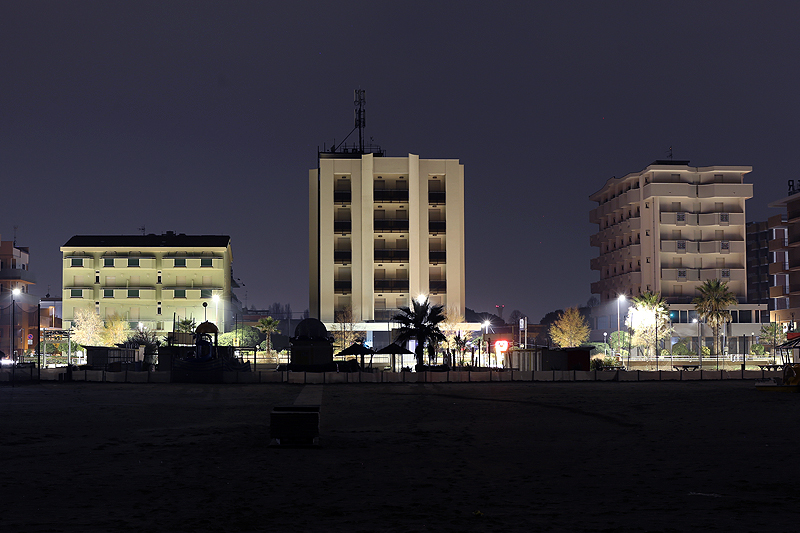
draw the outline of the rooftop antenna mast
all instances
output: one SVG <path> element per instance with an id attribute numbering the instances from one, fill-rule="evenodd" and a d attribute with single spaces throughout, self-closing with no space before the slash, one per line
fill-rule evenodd
<path id="1" fill-rule="evenodd" d="M 13 227 L 14 232 L 13 235 L 13 246 L 16 247 L 17 241 L 17 231 L 18 227 L 19 226 L 15 225 Z"/>
<path id="2" fill-rule="evenodd" d="M 359 152 L 363 154 L 364 152 L 364 139 L 365 117 L 365 90 L 357 89 L 354 92 L 354 104 L 355 108 L 354 113 L 354 128 L 357 128 L 359 132 Z"/>
<path id="3" fill-rule="evenodd" d="M 668 158 L 670 161 L 673 160 L 673 148 L 674 147 L 670 146 L 668 152 L 667 151 L 668 157 Z"/>
<path id="4" fill-rule="evenodd" d="M 145 225 L 140 226 L 142 227 L 137 228 L 140 232 L 141 230 L 142 235 L 145 235 L 146 231 L 146 229 Z"/>

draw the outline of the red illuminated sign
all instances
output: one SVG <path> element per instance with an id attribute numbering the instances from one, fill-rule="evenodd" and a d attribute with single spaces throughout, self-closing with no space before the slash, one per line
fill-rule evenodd
<path id="1" fill-rule="evenodd" d="M 495 346 L 496 350 L 502 352 L 507 351 L 508 347 L 509 344 L 507 340 L 500 340 L 496 341 Z"/>

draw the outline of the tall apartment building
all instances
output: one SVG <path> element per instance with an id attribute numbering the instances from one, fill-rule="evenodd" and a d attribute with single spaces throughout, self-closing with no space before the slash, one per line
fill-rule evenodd
<path id="1" fill-rule="evenodd" d="M 747 301 L 753 303 L 764 303 L 768 305 L 768 309 L 773 309 L 774 301 L 770 299 L 770 288 L 773 284 L 773 277 L 769 271 L 769 266 L 773 261 L 772 256 L 776 253 L 769 250 L 769 242 L 774 239 L 774 230 L 768 227 L 768 221 L 746 223 L 747 272 Z"/>
<path id="2" fill-rule="evenodd" d="M 115 314 L 130 322 L 132 329 L 140 324 L 160 334 L 173 331 L 173 319 L 193 318 L 198 324 L 206 319 L 217 324 L 222 332 L 230 328 L 230 308 L 236 303 L 232 290 L 233 285 L 231 269 L 232 255 L 229 236 L 175 234 L 168 232 L 162 235 L 73 236 L 60 249 L 63 255 L 63 291 L 62 314 L 64 328 L 69 328 L 73 323 L 76 309 L 85 308 L 94 310 L 104 319 Z"/>
<path id="3" fill-rule="evenodd" d="M 334 322 L 337 309 L 352 308 L 355 322 L 388 321 L 400 306 L 406 306 L 419 295 L 429 296 L 432 303 L 457 309 L 463 316 L 465 301 L 464 238 L 464 166 L 455 159 L 422 159 L 412 153 L 405 157 L 387 157 L 370 153 L 337 153 L 321 152 L 319 156 L 319 168 L 309 171 L 310 315 L 327 323 Z"/>
<path id="4" fill-rule="evenodd" d="M 619 295 L 636 296 L 647 291 L 661 293 L 670 303 L 688 303 L 696 294 L 696 288 L 706 280 L 719 279 L 728 282 L 729 289 L 740 298 L 746 299 L 745 200 L 752 197 L 752 184 L 744 184 L 744 176 L 753 169 L 748 166 L 689 167 L 687 161 L 670 161 L 656 161 L 642 171 L 607 180 L 604 187 L 589 197 L 599 205 L 590 212 L 590 221 L 599 225 L 599 231 L 591 236 L 590 243 L 599 248 L 599 256 L 591 260 L 591 269 L 600 271 L 600 280 L 592 284 L 592 292 L 600 295 L 602 301 L 614 300 Z"/>
<path id="5" fill-rule="evenodd" d="M 800 320 L 800 183 L 790 179 L 787 196 L 769 204 L 769 207 L 784 209 L 786 214 L 769 217 L 768 226 L 775 232 L 772 239 L 769 243 L 769 248 L 775 255 L 769 267 L 770 274 L 775 276 L 774 286 L 770 288 L 770 296 L 773 300 L 773 309 L 771 313 L 771 321 L 784 324 L 793 331 L 797 331 Z"/>
<path id="6" fill-rule="evenodd" d="M 622 328 L 631 298 L 646 292 L 660 293 L 670 306 L 676 338 L 685 337 L 708 344 L 710 331 L 697 321 L 692 301 L 698 294 L 696 289 L 706 281 L 714 279 L 725 281 L 740 303 L 731 310 L 732 320 L 725 330 L 728 353 L 744 353 L 755 340 L 761 323 L 768 321 L 767 303 L 748 303 L 745 201 L 753 195 L 752 184 L 744 183 L 744 176 L 753 170 L 748 166 L 689 167 L 688 161 L 656 161 L 642 171 L 609 179 L 601 189 L 589 197 L 599 205 L 590 212 L 590 221 L 598 225 L 598 232 L 591 236 L 590 243 L 599 249 L 599 255 L 591 260 L 591 268 L 600 272 L 600 280 L 591 284 L 592 293 L 600 294 L 601 304 L 593 310 L 594 325 L 593 340 L 602 340 L 603 329 L 607 333 L 617 329 L 618 317 Z"/>

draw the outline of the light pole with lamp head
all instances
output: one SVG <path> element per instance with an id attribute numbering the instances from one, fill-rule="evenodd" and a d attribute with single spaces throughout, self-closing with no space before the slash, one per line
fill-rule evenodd
<path id="1" fill-rule="evenodd" d="M 18 362 L 15 350 L 15 333 L 16 335 L 15 326 L 16 326 L 15 319 L 15 298 L 20 295 L 21 291 L 18 287 L 12 290 L 12 313 L 11 318 L 10 355 L 15 364 Z"/>
<path id="2" fill-rule="evenodd" d="M 607 355 L 607 337 L 608 333 L 607 332 L 603 332 L 604 338 L 604 357 L 608 356 Z"/>
<path id="3" fill-rule="evenodd" d="M 488 333 L 488 329 L 491 323 L 487 320 L 488 321 L 484 321 L 483 325 L 484 329 L 484 336 L 489 334 Z M 489 357 L 490 359 L 489 347 L 487 343 L 487 369 L 489 366 Z M 485 339 L 481 339 L 481 347 L 483 344 Z"/>
<path id="4" fill-rule="evenodd" d="M 218 328 L 219 327 L 218 320 L 218 307 L 220 298 L 218 294 L 213 294 L 212 299 L 214 301 L 215 305 L 215 326 L 216 324 Z"/>

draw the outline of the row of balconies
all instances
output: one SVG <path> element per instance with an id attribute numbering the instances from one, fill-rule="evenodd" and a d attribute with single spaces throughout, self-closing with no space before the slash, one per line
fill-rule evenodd
<path id="1" fill-rule="evenodd" d="M 373 190 L 373 201 L 376 203 L 409 203 L 409 194 L 408 190 Z M 433 205 L 446 204 L 446 193 L 443 191 L 430 191 L 428 194 L 428 203 Z M 335 204 L 347 204 L 352 202 L 352 192 L 348 190 L 346 191 L 334 191 L 333 198 Z"/>
<path id="2" fill-rule="evenodd" d="M 35 276 L 28 270 L 19 269 L 13 268 L 5 268 L 0 270 L 0 280 L 7 281 L 21 281 L 31 283 L 35 283 Z"/>
<path id="3" fill-rule="evenodd" d="M 95 289 L 88 287 L 65 287 L 64 292 L 64 299 L 71 299 L 83 298 L 92 299 L 127 299 L 131 298 L 146 299 L 172 298 L 183 299 L 211 299 L 214 293 L 222 290 L 221 288 L 215 289 L 204 289 L 184 287 L 178 287 L 162 288 L 160 296 L 155 286 L 144 286 L 142 287 L 97 289 L 95 294 Z M 172 291 L 174 294 L 165 294 L 164 291 Z"/>
<path id="4" fill-rule="evenodd" d="M 641 227 L 641 217 L 631 217 L 619 223 L 608 227 L 590 236 L 590 245 L 599 247 L 602 243 L 612 241 L 625 236 L 631 233 L 636 233 L 640 231 Z"/>
<path id="5" fill-rule="evenodd" d="M 641 190 L 633 189 L 621 194 L 617 197 L 600 205 L 590 212 L 590 222 L 597 223 L 604 217 L 618 210 L 625 209 L 631 204 L 638 203 L 654 197 L 668 197 L 692 199 L 697 198 L 701 199 L 722 198 L 751 198 L 753 194 L 753 185 L 746 183 L 712 183 L 706 184 L 672 183 L 651 183 L 644 186 Z M 646 208 L 642 204 L 641 209 Z M 654 208 L 651 203 L 650 208 Z"/>
<path id="6" fill-rule="evenodd" d="M 703 282 L 709 280 L 718 279 L 723 281 L 738 280 L 745 280 L 745 269 L 741 268 L 710 268 L 706 269 L 686 268 L 679 267 L 677 268 L 661 268 L 661 279 L 665 281 L 698 281 Z"/>
<path id="7" fill-rule="evenodd" d="M 401 232 L 409 232 L 409 221 L 406 217 L 405 219 L 374 219 L 373 224 L 373 231 L 382 233 Z M 334 233 L 341 234 L 352 233 L 352 222 L 349 220 L 334 220 Z M 428 229 L 429 233 L 436 234 L 446 233 L 446 221 L 442 220 L 430 220 L 428 223 Z"/>
<path id="8" fill-rule="evenodd" d="M 606 292 L 611 292 L 617 294 L 626 293 L 632 287 L 641 285 L 642 281 L 642 274 L 639 270 L 616 275 L 596 281 L 591 283 L 591 292 L 595 294 L 602 294 Z"/>
<path id="9" fill-rule="evenodd" d="M 665 225 L 690 226 L 697 226 L 701 227 L 714 226 L 722 226 L 739 225 L 744 226 L 745 222 L 745 215 L 741 213 L 719 212 L 721 213 L 700 213 L 700 214 L 685 212 L 662 212 L 660 215 L 660 222 Z"/>
<path id="10" fill-rule="evenodd" d="M 639 262 L 641 255 L 641 244 L 636 243 L 610 252 L 604 253 L 597 257 L 590 259 L 590 265 L 592 270 L 602 270 L 605 266 L 629 263 L 633 260 Z"/>
<path id="11" fill-rule="evenodd" d="M 374 262 L 409 262 L 409 249 L 374 249 Z M 352 263 L 352 250 L 334 250 L 334 263 L 339 264 L 345 264 Z M 442 250 L 431 250 L 429 253 L 429 263 L 433 264 L 446 263 L 446 251 Z"/>
<path id="12" fill-rule="evenodd" d="M 376 293 L 404 293 L 409 291 L 409 279 L 375 278 L 373 288 Z M 352 280 L 334 280 L 334 293 L 348 293 L 352 292 Z M 447 288 L 446 280 L 429 280 L 429 293 L 436 294 L 446 292 Z"/>
<path id="13" fill-rule="evenodd" d="M 742 240 L 697 241 L 683 240 L 661 240 L 660 250 L 664 252 L 698 254 L 712 254 L 716 253 L 720 254 L 741 253 L 745 253 L 745 242 Z"/>

